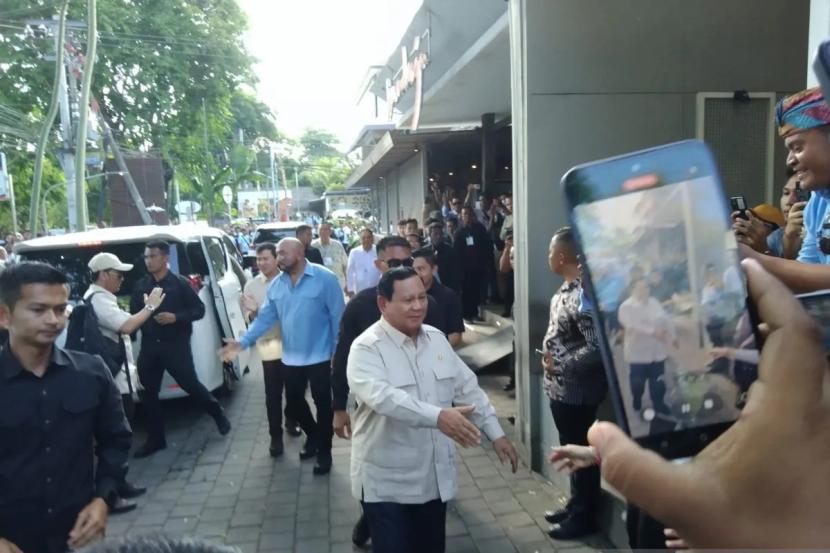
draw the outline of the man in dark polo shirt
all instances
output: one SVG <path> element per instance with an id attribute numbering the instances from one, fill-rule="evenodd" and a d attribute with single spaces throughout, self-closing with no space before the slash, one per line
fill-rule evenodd
<path id="1" fill-rule="evenodd" d="M 461 270 L 457 256 L 451 245 L 445 237 L 443 222 L 434 222 L 429 225 L 429 236 L 430 242 L 429 247 L 432 251 L 439 268 L 439 277 L 442 284 L 452 289 L 460 294 L 461 288 L 460 274 Z"/>
<path id="2" fill-rule="evenodd" d="M 431 250 L 426 248 L 413 252 L 413 267 L 420 277 L 429 296 L 435 299 L 443 312 L 444 316 L 443 328 L 451 345 L 456 348 L 461 342 L 464 329 L 464 324 L 460 297 L 453 289 L 443 285 L 435 279 L 435 275 L 440 271 L 439 267 Z"/>
<path id="3" fill-rule="evenodd" d="M 100 357 L 58 348 L 54 343 L 66 325 L 69 290 L 66 276 L 49 265 L 25 262 L 8 265 L 0 275 L 0 324 L 9 331 L 9 342 L 0 349 L 0 551 L 32 553 L 58 553 L 82 547 L 103 536 L 106 528 L 109 504 L 116 499 L 117 483 L 125 477 L 131 432 L 124 413 L 119 392 L 106 365 Z"/>
<path id="4" fill-rule="evenodd" d="M 324 262 L 321 251 L 311 245 L 313 238 L 312 226 L 307 225 L 299 225 L 295 232 L 296 238 L 301 242 L 304 247 L 304 255 L 307 260 L 315 264 L 324 265 Z"/>
<path id="5" fill-rule="evenodd" d="M 350 419 L 347 410 L 349 390 L 346 371 L 349 352 L 353 341 L 368 328 L 379 320 L 381 315 L 378 303 L 378 293 L 375 286 L 361 291 L 348 302 L 342 315 L 332 369 L 332 381 L 334 420 L 334 432 L 341 438 L 348 439 L 351 435 Z M 376 267 L 382 273 L 396 267 L 405 266 L 411 267 L 413 262 L 411 246 L 405 238 L 400 236 L 386 236 L 378 242 L 376 248 L 377 254 Z M 447 334 L 448 330 L 445 326 L 445 319 L 442 307 L 432 297 L 428 297 L 428 307 L 424 323 L 435 327 Z M 352 540 L 355 545 L 362 546 L 369 540 L 369 528 L 365 518 L 362 514 L 353 531 Z"/>
<path id="6" fill-rule="evenodd" d="M 169 270 L 170 245 L 163 241 L 153 241 L 146 244 L 144 256 L 146 268 L 150 274 L 137 283 L 131 299 L 130 310 L 134 314 L 143 309 L 151 309 L 144 302 L 144 296 L 157 287 L 162 288 L 165 297 L 152 316 L 141 328 L 141 347 L 137 362 L 138 375 L 143 389 L 139 391 L 147 426 L 147 440 L 135 453 L 136 458 L 146 457 L 166 447 L 166 442 L 159 393 L 164 371 L 168 372 L 185 392 L 205 410 L 215 421 L 220 434 L 225 435 L 230 431 L 231 425 L 218 402 L 198 379 L 195 371 L 190 343 L 193 322 L 202 318 L 205 313 L 205 306 L 187 281 Z"/>

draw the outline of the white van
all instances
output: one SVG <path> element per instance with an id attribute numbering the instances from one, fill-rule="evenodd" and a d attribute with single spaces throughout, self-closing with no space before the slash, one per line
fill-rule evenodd
<path id="1" fill-rule="evenodd" d="M 141 226 L 108 228 L 76 233 L 38 238 L 17 244 L 14 250 L 21 260 L 36 260 L 51 264 L 67 275 L 71 286 L 70 298 L 72 302 L 79 302 L 91 282 L 91 275 L 87 265 L 92 256 L 101 252 L 112 252 L 123 261 L 134 265 L 134 269 L 127 274 L 117 299 L 122 308 L 129 311 L 129 301 L 136 282 L 147 274 L 143 259 L 145 244 L 152 240 L 166 240 L 170 245 L 170 270 L 187 278 L 207 308 L 205 316 L 194 323 L 191 344 L 196 374 L 209 391 L 230 391 L 237 380 L 247 371 L 250 357 L 247 351 L 243 352 L 233 364 L 223 364 L 217 354 L 224 337 L 239 338 L 247 329 L 240 302 L 245 276 L 234 254 L 235 246 L 230 237 L 220 230 L 204 226 L 188 225 L 171 226 Z M 187 395 L 166 372 L 159 395 L 163 400 Z M 132 343 L 133 357 L 137 359 L 140 346 L 140 329 L 139 340 Z M 138 381 L 137 376 L 132 374 L 134 386 Z"/>

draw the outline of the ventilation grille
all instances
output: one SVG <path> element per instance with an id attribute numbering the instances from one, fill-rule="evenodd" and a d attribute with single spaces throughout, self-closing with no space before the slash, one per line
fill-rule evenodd
<path id="1" fill-rule="evenodd" d="M 713 150 L 727 194 L 731 196 L 744 195 L 751 206 L 767 201 L 767 185 L 771 177 L 768 173 L 773 153 L 770 149 L 770 137 L 771 97 L 759 96 L 747 101 L 737 101 L 730 97 L 714 97 L 704 98 L 703 107 L 703 139 Z"/>

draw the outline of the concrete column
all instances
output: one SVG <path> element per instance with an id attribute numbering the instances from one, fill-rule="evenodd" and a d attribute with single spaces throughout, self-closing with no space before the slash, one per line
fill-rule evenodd
<path id="1" fill-rule="evenodd" d="M 493 179 L 496 172 L 495 147 L 495 113 L 486 113 L 482 115 L 481 122 L 481 189 L 482 193 L 491 192 Z"/>

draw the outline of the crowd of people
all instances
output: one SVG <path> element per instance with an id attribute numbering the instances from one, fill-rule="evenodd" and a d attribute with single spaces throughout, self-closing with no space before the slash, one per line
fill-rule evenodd
<path id="1" fill-rule="evenodd" d="M 472 184 L 463 198 L 435 188 L 422 226 L 412 219 L 401 221 L 398 234 L 376 240 L 370 227 L 360 231 L 360 243 L 347 254 L 325 221 L 315 241 L 310 226 L 297 228 L 297 236 L 255 246 L 259 275 L 246 284 L 242 305 L 251 326 L 239 340 L 228 340 L 218 355 L 229 363 L 244 349 L 256 348 L 262 361 L 272 457 L 284 456 L 283 431 L 306 435 L 299 459 L 314 461 L 313 475 L 322 477 L 332 471 L 332 434 L 351 441 L 351 488 L 361 511 L 352 539 L 360 547 L 371 539 L 374 552 L 442 552 L 445 545 L 446 506 L 458 491 L 453 448 L 478 446 L 484 433 L 502 461 L 516 471 L 519 458 L 473 373 L 452 350 L 461 341 L 465 319 L 476 320 L 485 295 L 499 293 L 509 306 L 506 282 L 512 270 L 512 198 L 478 195 Z M 554 233 L 548 252 L 549 269 L 565 281 L 552 298 L 541 360 L 550 410 L 562 444 L 549 458 L 558 468 L 572 472 L 571 499 L 564 508 L 544 513 L 554 539 L 576 539 L 596 530 L 601 475 L 631 502 L 627 521 L 631 547 L 763 547 L 822 547 L 828 544 L 824 507 L 830 494 L 826 470 L 829 418 L 823 388 L 828 366 L 819 332 L 791 292 L 823 289 L 830 280 L 830 109 L 815 88 L 784 99 L 777 109 L 792 175 L 782 193 L 780 218 L 766 208 L 732 214 L 751 294 L 768 334 L 744 417 L 689 462 L 671 463 L 638 447 L 613 424 L 594 422 L 608 390 L 591 302 L 582 281 L 578 245 L 567 226 Z M 0 323 L 10 336 L 0 352 L 0 553 L 59 552 L 83 547 L 104 536 L 108 514 L 143 491 L 126 480 L 132 433 L 126 417 L 132 390 L 128 368 L 129 335 L 141 331 L 142 343 L 137 360 L 147 439 L 133 454 L 145 458 L 167 447 L 158 396 L 162 374 L 167 371 L 214 421 L 221 436 L 231 432 L 231 424 L 220 405 L 196 378 L 190 347 L 192 325 L 206 310 L 187 281 L 169 271 L 169 244 L 151 240 L 143 253 L 148 275 L 131 290 L 130 310 L 122 311 L 115 298 L 131 265 L 106 252 L 89 260 L 93 282 L 83 299 L 108 347 L 99 358 L 54 345 L 67 324 L 69 296 L 66 275 L 41 262 L 9 263 L 0 274 Z M 644 274 L 632 280 L 630 294 L 619 305 L 617 323 L 632 341 L 623 347 L 638 355 L 649 335 L 662 344 L 671 339 L 671 330 L 637 322 L 660 317 L 651 292 L 660 285 Z M 655 404 L 660 399 L 658 358 L 634 362 L 640 396 L 647 381 Z M 714 266 L 708 270 L 705 294 L 715 314 L 732 280 Z M 707 330 L 713 345 L 722 331 L 711 313 Z M 304 398 L 310 387 L 315 414 Z"/>

